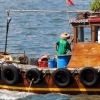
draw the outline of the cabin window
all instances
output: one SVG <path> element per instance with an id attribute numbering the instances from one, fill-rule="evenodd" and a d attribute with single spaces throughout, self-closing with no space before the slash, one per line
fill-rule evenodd
<path id="1" fill-rule="evenodd" d="M 99 25 L 98 27 L 97 25 L 95 28 L 95 41 L 98 41 L 98 32 L 100 29 Z"/>
<path id="2" fill-rule="evenodd" d="M 90 38 L 92 37 L 91 34 L 91 28 L 89 27 L 80 27 L 78 28 L 77 37 L 77 42 L 91 42 L 92 39 Z"/>

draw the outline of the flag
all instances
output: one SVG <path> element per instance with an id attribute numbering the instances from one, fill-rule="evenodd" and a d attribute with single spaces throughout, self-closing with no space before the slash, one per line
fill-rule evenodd
<path id="1" fill-rule="evenodd" d="M 69 5 L 75 6 L 74 2 L 71 0 L 66 0 L 66 3 Z"/>

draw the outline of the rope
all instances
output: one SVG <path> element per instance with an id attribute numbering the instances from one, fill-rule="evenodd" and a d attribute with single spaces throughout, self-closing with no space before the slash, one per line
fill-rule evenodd
<path id="1" fill-rule="evenodd" d="M 78 69 L 80 68 L 76 68 L 73 72 L 72 75 L 74 78 L 75 73 L 78 73 Z"/>
<path id="2" fill-rule="evenodd" d="M 51 74 L 50 71 L 50 70 L 46 70 L 43 76 L 43 79 L 47 74 Z"/>

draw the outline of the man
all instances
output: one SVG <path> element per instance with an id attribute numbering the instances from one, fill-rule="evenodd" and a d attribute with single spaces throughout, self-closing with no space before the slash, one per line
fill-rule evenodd
<path id="1" fill-rule="evenodd" d="M 59 40 L 56 42 L 56 47 L 57 55 L 62 55 L 66 54 L 69 49 L 71 52 L 71 47 L 68 41 L 66 40 L 70 38 L 70 35 L 67 33 L 62 33 Z"/>

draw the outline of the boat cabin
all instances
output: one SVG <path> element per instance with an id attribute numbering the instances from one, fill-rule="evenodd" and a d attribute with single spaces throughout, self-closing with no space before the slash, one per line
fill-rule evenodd
<path id="1" fill-rule="evenodd" d="M 81 67 L 95 67 L 100 66 L 100 13 L 98 14 L 93 13 L 93 15 L 91 14 L 88 15 L 84 17 L 84 16 L 81 18 L 77 18 L 77 17 L 73 19 L 70 20 L 70 22 L 73 27 L 74 43 L 72 50 L 72 55 L 70 61 L 68 65 L 68 67 L 80 68 Z M 84 13 L 85 14 L 88 12 Z"/>

